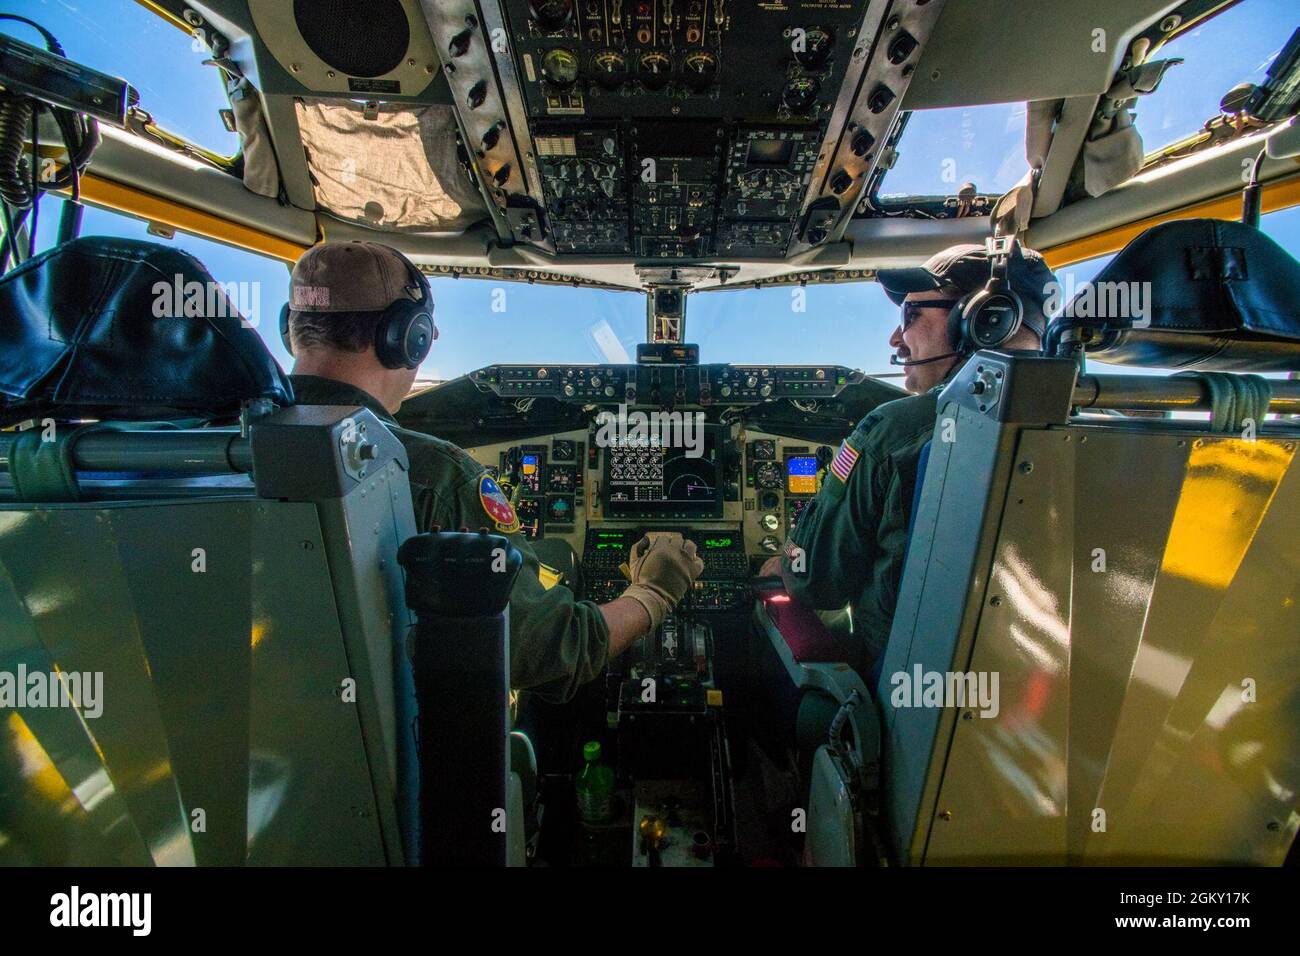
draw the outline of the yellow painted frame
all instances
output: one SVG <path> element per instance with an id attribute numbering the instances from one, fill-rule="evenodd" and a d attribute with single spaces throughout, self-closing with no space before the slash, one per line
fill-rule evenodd
<path id="1" fill-rule="evenodd" d="M 1211 218 L 1225 220 L 1238 220 L 1241 214 L 1241 193 L 1235 192 L 1221 197 L 1173 210 L 1054 246 L 1039 250 L 1051 268 L 1058 268 L 1118 251 L 1139 234 L 1156 225 L 1169 221 L 1196 218 Z M 1266 213 L 1300 205 L 1300 174 L 1265 185 L 1262 190 L 1262 211 Z"/>
<path id="2" fill-rule="evenodd" d="M 295 262 L 309 246 L 285 240 L 270 234 L 144 191 L 87 173 L 80 179 L 81 198 L 89 203 L 167 226 L 205 238 L 211 239 L 290 263 Z"/>

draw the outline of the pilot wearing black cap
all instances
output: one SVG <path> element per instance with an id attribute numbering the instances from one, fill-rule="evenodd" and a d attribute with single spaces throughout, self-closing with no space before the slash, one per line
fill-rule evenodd
<path id="1" fill-rule="evenodd" d="M 920 267 L 880 270 L 877 278 L 893 302 L 901 306 L 901 319 L 888 341 L 896 353 L 891 362 L 905 369 L 904 388 L 912 395 L 879 406 L 863 419 L 838 449 L 816 498 L 804 512 L 781 554 L 765 564 L 763 574 L 780 575 L 793 598 L 816 609 L 836 610 L 852 604 L 854 633 L 861 635 L 863 658 L 855 663 L 862 674 L 874 673 L 891 628 L 905 551 L 908 520 L 921 450 L 934 432 L 938 394 L 971 354 L 983 347 L 1037 350 L 1045 325 L 1044 304 L 1055 287 L 1056 279 L 1040 255 L 1009 240 L 991 240 L 989 246 L 957 245 L 936 254 Z"/>

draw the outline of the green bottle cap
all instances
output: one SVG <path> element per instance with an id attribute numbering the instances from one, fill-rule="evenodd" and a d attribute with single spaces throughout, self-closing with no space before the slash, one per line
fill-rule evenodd
<path id="1" fill-rule="evenodd" d="M 601 745 L 597 740 L 585 743 L 583 751 L 586 762 L 596 762 L 600 760 L 602 750 Z"/>

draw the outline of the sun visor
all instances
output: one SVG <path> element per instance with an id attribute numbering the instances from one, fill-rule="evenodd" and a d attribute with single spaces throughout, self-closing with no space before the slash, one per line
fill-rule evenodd
<path id="1" fill-rule="evenodd" d="M 481 197 L 458 163 L 455 119 L 450 105 L 410 107 L 399 104 L 364 105 L 356 102 L 307 100 L 296 102 L 297 117 L 318 207 L 344 220 L 382 230 L 420 232 L 459 232 L 488 216 Z"/>

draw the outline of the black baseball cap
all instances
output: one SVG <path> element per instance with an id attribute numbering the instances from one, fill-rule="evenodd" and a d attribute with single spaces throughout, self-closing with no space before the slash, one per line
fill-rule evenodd
<path id="1" fill-rule="evenodd" d="M 967 294 L 977 291 L 987 283 L 990 277 L 990 258 L 985 246 L 977 244 L 958 244 L 937 253 L 920 266 L 878 270 L 877 279 L 891 300 L 900 306 L 907 294 L 937 290 L 945 286 L 952 286 Z M 1041 255 L 1032 249 L 1025 249 L 1017 242 L 1013 247 L 1007 266 L 1007 280 L 1026 306 L 1036 305 L 1040 311 L 1053 290 L 1056 278 Z"/>

